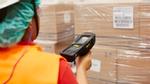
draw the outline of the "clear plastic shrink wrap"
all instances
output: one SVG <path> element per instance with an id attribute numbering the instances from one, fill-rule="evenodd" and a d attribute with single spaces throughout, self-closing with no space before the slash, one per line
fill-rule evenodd
<path id="1" fill-rule="evenodd" d="M 74 36 L 74 26 L 75 28 L 75 35 L 79 34 L 83 32 L 92 32 L 96 33 L 97 37 L 96 44 L 92 50 L 93 55 L 92 66 L 88 74 L 89 84 L 150 84 L 150 26 L 150 4 L 149 0 L 59 0 L 59 4 L 56 0 L 52 3 L 47 3 L 48 0 L 45 0 L 46 4 L 41 5 L 40 24 L 41 28 L 38 39 L 40 43 L 46 47 L 52 48 L 54 50 L 58 51 L 63 48 L 70 44 Z M 51 46 L 50 41 L 55 41 L 51 43 L 55 46 Z M 74 1 L 74 3 L 71 2 Z"/>
<path id="2" fill-rule="evenodd" d="M 75 25 L 75 34 L 79 34 L 83 32 L 92 32 L 96 33 L 97 37 L 96 44 L 92 50 L 93 55 L 92 66 L 92 67 L 88 74 L 90 84 L 150 84 L 150 1 L 148 0 L 76 0 L 74 1 Z"/>
<path id="3" fill-rule="evenodd" d="M 40 24 L 40 28 L 39 35 L 36 42 L 45 48 L 46 51 L 50 52 L 54 52 L 59 53 L 61 50 L 72 42 L 74 38 L 74 24 L 73 5 L 71 1 L 72 0 L 41 0 L 42 2 L 40 6 L 39 14 Z"/>

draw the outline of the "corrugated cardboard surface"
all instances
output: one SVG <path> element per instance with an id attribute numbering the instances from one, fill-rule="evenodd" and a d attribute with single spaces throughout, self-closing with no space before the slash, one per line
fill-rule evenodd
<path id="1" fill-rule="evenodd" d="M 72 42 L 74 37 L 74 25 L 73 10 L 75 13 L 75 34 L 79 34 L 83 32 L 88 31 L 96 33 L 97 37 L 96 45 L 95 46 L 92 50 L 93 56 L 92 54 L 93 58 L 97 60 L 99 64 L 95 66 L 96 69 L 100 69 L 94 71 L 90 70 L 88 74 L 89 80 L 89 84 L 149 84 L 150 74 L 150 52 L 149 50 L 150 46 L 150 42 L 149 40 L 145 40 L 145 38 L 149 38 L 150 33 L 149 32 L 150 21 L 149 18 L 150 14 L 149 9 L 149 4 L 144 3 L 144 6 L 143 4 L 131 3 L 127 3 L 123 4 L 123 3 L 118 4 L 114 3 L 112 4 L 108 4 L 104 3 L 106 4 L 79 4 L 74 6 L 74 8 L 70 5 L 54 5 L 43 7 L 43 13 L 41 13 L 41 25 L 40 23 L 41 29 L 40 34 L 38 38 L 42 40 L 56 41 L 57 42 L 51 45 L 55 47 L 53 47 L 49 46 L 52 44 L 41 44 L 46 47 L 52 47 L 47 51 L 49 52 L 54 50 L 55 53 L 58 53 Z M 134 11 L 134 28 L 132 29 L 117 29 L 113 28 L 113 7 L 133 7 Z M 70 14 L 70 16 L 67 15 Z"/>
<path id="2" fill-rule="evenodd" d="M 139 16 L 140 20 L 140 33 L 141 37 L 148 38 L 150 38 L 150 32 L 149 34 L 150 30 L 150 4 L 146 3 L 148 4 L 141 4 L 140 7 L 140 18 Z"/>
<path id="3" fill-rule="evenodd" d="M 85 32 L 83 31 L 88 31 L 93 32 L 97 34 L 97 36 L 114 36 L 119 37 L 123 36 L 134 37 L 139 37 L 139 6 L 136 4 L 94 4 L 90 5 L 86 4 L 87 5 L 76 5 L 75 8 L 75 29 L 77 34 L 80 33 Z M 134 15 L 133 20 L 134 18 L 134 28 L 132 29 L 119 29 L 113 28 L 113 7 L 133 7 L 134 11 L 133 10 Z"/>
<path id="4" fill-rule="evenodd" d="M 99 72 L 98 69 L 96 73 L 96 71 L 89 71 L 88 75 L 90 75 L 88 76 L 94 78 L 98 79 L 102 79 L 102 80 L 115 82 L 116 80 L 116 64 L 115 66 L 116 61 L 116 57 L 117 55 L 116 50 L 117 49 L 106 46 L 97 46 L 92 49 L 92 53 L 93 59 L 95 59 L 99 61 L 100 61 L 99 70 L 100 68 Z"/>
<path id="5" fill-rule="evenodd" d="M 54 53 L 59 54 L 60 52 L 61 51 L 66 48 L 66 47 L 72 43 L 74 38 L 70 37 L 72 38 L 65 39 L 60 42 L 56 41 L 42 40 L 36 40 L 35 43 L 42 47 L 44 51 Z"/>
<path id="6" fill-rule="evenodd" d="M 131 84 L 137 84 L 135 83 L 144 84 L 149 84 L 150 82 L 149 80 L 150 76 L 150 50 L 146 50 L 134 49 L 118 49 L 118 60 L 117 65 L 118 63 L 117 69 L 118 67 L 117 71 L 118 69 L 117 73 L 118 71 L 118 82 L 122 83 Z"/>
<path id="7" fill-rule="evenodd" d="M 56 33 L 64 31 L 67 27 L 69 27 L 73 25 L 74 24 L 73 11 L 73 5 L 67 5 L 60 4 L 56 5 L 49 5 L 43 6 L 39 9 L 41 10 L 40 13 L 40 18 L 41 32 L 47 32 Z M 70 21 L 67 23 L 65 23 L 64 19 L 65 19 L 64 15 L 67 14 L 68 14 L 69 17 L 70 15 Z M 66 28 L 63 27 L 59 27 L 57 26 L 62 25 L 66 27 Z M 49 31 L 52 30 L 54 31 Z"/>
<path id="8" fill-rule="evenodd" d="M 116 83 L 108 81 L 101 80 L 93 78 L 88 78 L 89 83 L 87 84 L 116 84 Z"/>
<path id="9" fill-rule="evenodd" d="M 100 61 L 100 68 L 99 72 L 97 71 L 90 70 L 88 74 L 88 77 L 93 78 L 89 81 L 98 80 L 102 80 L 106 82 L 112 82 L 109 84 L 113 83 L 120 84 L 149 84 L 150 82 L 149 80 L 150 76 L 150 51 L 149 49 L 135 48 L 129 47 L 125 47 L 119 46 L 121 47 L 116 46 L 96 45 L 97 46 L 92 49 L 92 53 L 93 59 Z M 95 63 L 94 65 L 98 67 Z M 95 69 L 97 69 L 96 67 Z M 100 84 L 99 82 L 98 84 Z"/>
<path id="10" fill-rule="evenodd" d="M 66 37 L 69 37 L 74 35 L 74 25 L 73 27 L 74 23 L 73 10 L 73 5 L 65 4 L 54 4 L 56 5 L 52 4 L 54 5 L 50 4 L 52 5 L 47 5 L 41 6 L 40 11 L 40 29 L 39 38 L 42 39 L 49 39 L 55 41 L 59 41 Z"/>
<path id="11" fill-rule="evenodd" d="M 92 51 L 93 53 L 93 58 L 99 61 L 101 61 L 96 63 L 100 63 L 100 68 L 99 72 L 95 71 L 89 71 L 88 77 L 92 78 L 89 83 L 98 84 L 104 83 L 108 84 L 111 84 L 112 82 L 116 84 L 149 84 L 150 72 L 150 53 L 149 49 L 150 45 L 150 41 L 146 39 L 149 38 L 149 29 L 150 23 L 149 25 L 150 18 L 149 20 L 150 13 L 149 8 L 150 8 L 148 3 L 119 3 L 121 4 L 113 3 L 105 3 L 101 4 L 76 4 L 75 7 L 75 30 L 76 34 L 79 34 L 86 31 L 92 32 L 96 33 L 97 37 L 96 45 L 95 46 Z M 134 18 L 134 25 L 133 29 L 125 29 L 113 28 L 113 7 L 133 7 L 134 11 L 133 10 Z M 103 82 L 101 81 L 99 80 L 103 80 Z"/>
<path id="12" fill-rule="evenodd" d="M 40 23 L 40 29 L 39 34 L 37 40 L 41 40 L 40 41 L 38 44 L 42 46 L 43 48 L 44 46 L 44 50 L 48 52 L 58 53 L 68 45 L 72 43 L 72 41 L 74 38 L 74 20 L 73 9 L 73 5 L 71 4 L 62 4 L 59 3 L 55 4 L 45 4 L 41 6 L 40 7 L 40 12 L 39 10 L 40 16 L 39 15 Z M 53 44 L 50 43 L 53 42 Z"/>

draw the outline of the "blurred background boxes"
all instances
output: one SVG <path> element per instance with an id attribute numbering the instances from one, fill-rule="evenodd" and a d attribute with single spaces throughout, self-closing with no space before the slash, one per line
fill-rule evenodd
<path id="1" fill-rule="evenodd" d="M 56 47 L 56 42 L 55 41 L 43 40 L 35 40 L 34 42 L 41 47 L 42 47 L 43 50 L 49 52 L 53 52 L 53 53 L 57 50 L 55 49 Z"/>
<path id="2" fill-rule="evenodd" d="M 61 2 L 61 0 L 55 0 L 51 1 L 45 0 L 46 1 L 42 1 L 42 5 L 40 7 L 40 17 L 39 15 L 40 23 L 40 28 L 39 35 L 37 39 L 39 40 L 37 43 L 44 47 L 46 50 L 46 51 L 50 52 L 52 50 L 50 49 L 49 48 L 50 45 L 56 46 L 53 48 L 54 53 L 58 53 L 61 50 L 67 45 L 68 45 L 73 41 L 74 37 L 74 16 L 73 11 L 74 13 L 73 6 L 72 4 L 66 4 Z M 38 42 L 41 41 L 43 41 L 42 44 Z M 49 43 L 49 41 L 53 43 L 55 44 L 53 44 Z"/>
<path id="3" fill-rule="evenodd" d="M 75 30 L 76 34 L 78 34 L 85 31 L 88 31 L 96 33 L 97 36 L 103 36 L 120 37 L 124 36 L 129 37 L 139 37 L 139 12 L 138 5 L 136 4 L 116 4 L 112 3 L 106 4 L 100 3 L 102 4 L 87 4 L 81 5 L 79 4 L 75 5 Z M 114 15 L 114 13 L 125 13 L 123 12 L 115 12 L 117 11 L 130 11 L 131 14 L 133 14 L 133 16 L 125 16 L 122 14 L 117 15 L 119 16 Z M 114 26 L 115 24 L 118 25 L 118 28 L 114 28 Z M 119 18 L 117 20 L 113 19 L 115 18 Z M 131 26 L 129 25 L 132 23 L 134 23 Z M 115 11 L 115 8 L 119 8 L 117 9 Z M 135 22 L 132 22 L 133 20 Z M 114 22 L 118 22 L 116 23 Z M 126 8 L 128 9 L 125 9 Z"/>
<path id="4" fill-rule="evenodd" d="M 118 63 L 117 68 L 118 78 L 117 78 L 119 83 L 130 84 L 137 84 L 135 83 L 144 84 L 149 84 L 150 82 L 149 80 L 150 76 L 150 50 L 146 49 L 118 49 L 118 57 L 117 62 L 118 60 L 117 65 Z"/>
<path id="5" fill-rule="evenodd" d="M 149 80 L 150 76 L 150 50 L 148 49 L 137 48 L 125 47 L 119 46 L 121 47 L 115 46 L 96 45 L 92 50 L 93 55 L 92 53 L 93 58 L 92 62 L 92 66 L 89 72 L 88 73 L 88 77 L 92 79 L 89 81 L 92 81 L 96 79 L 98 81 L 103 80 L 104 82 L 108 82 L 118 84 L 137 84 L 135 83 L 144 84 L 149 84 L 150 82 Z M 100 84 L 101 84 L 101 82 L 97 83 Z"/>
<path id="6" fill-rule="evenodd" d="M 92 78 L 88 78 L 89 84 L 116 84 L 116 83 L 108 81 L 100 80 Z"/>
<path id="7" fill-rule="evenodd" d="M 74 34 L 74 29 L 73 24 L 74 26 L 73 13 L 73 5 L 61 4 L 55 4 L 57 5 L 51 4 L 53 5 L 49 4 L 51 5 L 41 6 L 40 19 L 40 26 L 41 30 L 40 28 L 39 38 L 41 37 L 42 39 L 46 37 L 45 36 L 50 36 L 52 37 L 47 39 L 50 39 L 56 41 L 60 40 L 61 39 L 63 38 L 60 38 L 66 36 L 67 37 Z M 66 35 L 66 31 L 67 33 L 69 35 Z M 44 36 L 42 35 L 46 35 Z"/>
<path id="8" fill-rule="evenodd" d="M 107 81 L 116 82 L 116 63 L 115 65 L 117 56 L 117 50 L 114 48 L 107 46 L 96 45 L 92 50 L 92 57 L 93 55 L 92 59 L 93 57 L 92 63 L 92 67 L 90 71 L 88 72 L 88 76 L 92 78 L 99 79 Z"/>
<path id="9" fill-rule="evenodd" d="M 148 3 L 141 3 L 140 6 L 140 33 L 141 37 L 146 38 L 148 38 L 149 40 L 150 36 L 150 32 L 149 34 L 150 30 L 150 4 Z"/>
<path id="10" fill-rule="evenodd" d="M 150 32 L 150 4 L 142 0 L 84 0 L 74 0 L 76 1 L 68 0 L 54 0 L 54 3 L 48 3 L 41 5 L 40 18 L 40 27 L 41 27 L 38 39 L 36 42 L 40 45 L 43 46 L 45 51 L 51 52 L 59 54 L 59 52 L 70 44 L 73 40 L 75 36 L 83 32 L 92 32 L 96 33 L 97 37 L 96 44 L 92 50 L 93 55 L 92 66 L 88 74 L 89 84 L 150 84 L 149 80 L 150 78 L 150 42 L 149 38 Z M 47 1 L 49 0 L 44 0 Z"/>
<path id="11" fill-rule="evenodd" d="M 72 40 L 63 41 L 59 42 L 55 41 L 43 40 L 35 40 L 35 43 L 42 47 L 42 48 L 44 51 L 54 53 L 59 54 L 60 52 L 61 51 L 69 45 L 72 41 Z"/>

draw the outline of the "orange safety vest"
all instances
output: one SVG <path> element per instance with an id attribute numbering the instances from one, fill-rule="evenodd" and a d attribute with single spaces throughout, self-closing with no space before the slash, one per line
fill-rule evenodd
<path id="1" fill-rule="evenodd" d="M 36 46 L 28 46 L 18 45 L 14 47 L 9 49 L 1 49 L 0 52 L 0 84 L 57 84 L 58 78 L 59 69 L 59 65 L 60 59 L 64 59 L 63 58 L 54 54 L 50 54 L 48 53 L 42 52 L 40 48 Z"/>

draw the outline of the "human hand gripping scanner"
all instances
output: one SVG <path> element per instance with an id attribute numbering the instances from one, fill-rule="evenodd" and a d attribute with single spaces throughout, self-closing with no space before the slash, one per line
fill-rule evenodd
<path id="1" fill-rule="evenodd" d="M 96 40 L 96 35 L 94 33 L 88 32 L 86 32 L 78 36 L 77 37 L 73 43 L 66 48 L 60 52 L 60 55 L 67 59 L 68 62 L 72 62 L 75 61 L 76 57 L 80 56 L 81 57 L 86 55 L 91 49 L 94 45 Z"/>

